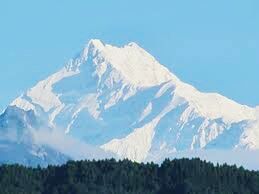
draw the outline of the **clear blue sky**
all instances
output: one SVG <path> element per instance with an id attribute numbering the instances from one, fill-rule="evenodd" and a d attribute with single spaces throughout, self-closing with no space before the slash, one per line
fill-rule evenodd
<path id="1" fill-rule="evenodd" d="M 46 0 L 42 1 L 28 0 L 1 0 L 0 5 L 0 110 L 17 96 L 43 78 L 61 68 L 66 61 L 79 51 L 90 38 L 98 38 L 111 44 L 120 45 L 133 41 L 138 43 L 152 54 L 183 80 L 203 91 L 218 92 L 241 103 L 254 106 L 259 104 L 259 0 L 197 0 L 193 1 L 187 0 L 168 0 L 163 1 L 151 0 L 130 0 L 126 1 L 118 0 L 91 0 Z"/>

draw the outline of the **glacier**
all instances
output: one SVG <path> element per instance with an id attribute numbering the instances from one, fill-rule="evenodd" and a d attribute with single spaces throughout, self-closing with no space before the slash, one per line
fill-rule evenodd
<path id="1" fill-rule="evenodd" d="M 41 136 L 33 135 L 34 144 L 47 145 L 59 153 L 73 158 L 106 157 L 126 158 L 139 162 L 159 159 L 182 152 L 200 150 L 259 150 L 259 108 L 242 105 L 217 93 L 205 93 L 182 81 L 136 43 L 132 43 L 119 47 L 106 44 L 99 40 L 94 39 L 89 41 L 80 53 L 72 59 L 59 71 L 39 82 L 12 102 L 8 108 L 15 107 L 25 112 L 30 112 L 46 127 L 39 134 L 45 137 L 46 141 L 41 143 Z M 63 150 L 61 145 L 48 144 L 48 135 L 55 143 L 55 138 L 51 137 L 57 132 L 62 135 L 62 142 L 69 141 L 75 142 Z M 71 147 L 79 153 L 75 155 L 65 151 Z M 98 156 L 94 156 L 93 152 L 99 152 Z M 52 131 L 46 135 L 45 130 Z"/>

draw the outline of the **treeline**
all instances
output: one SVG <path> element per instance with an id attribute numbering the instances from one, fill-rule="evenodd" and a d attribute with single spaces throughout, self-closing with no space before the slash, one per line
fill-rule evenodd
<path id="1" fill-rule="evenodd" d="M 4 165 L 0 166 L 0 194 L 186 194 L 240 194 L 255 194 L 259 193 L 259 172 L 246 170 L 235 166 L 221 165 L 214 166 L 213 164 L 196 159 L 165 160 L 161 165 L 151 163 L 145 164 L 132 162 L 128 160 L 118 161 L 112 160 L 94 161 L 79 161 L 75 162 L 71 161 L 64 165 L 60 166 L 50 166 L 46 168 L 30 168 L 17 165 Z"/>

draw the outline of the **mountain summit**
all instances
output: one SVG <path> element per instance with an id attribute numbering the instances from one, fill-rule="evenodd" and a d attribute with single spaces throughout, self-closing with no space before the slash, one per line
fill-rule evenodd
<path id="1" fill-rule="evenodd" d="M 91 40 L 78 56 L 71 60 L 60 70 L 37 84 L 12 102 L 10 106 L 15 106 L 25 111 L 33 110 L 36 117 L 44 121 L 51 129 L 61 131 L 67 136 L 96 147 L 106 152 L 112 153 L 121 158 L 127 158 L 137 161 L 143 161 L 157 158 L 162 155 L 166 155 L 184 150 L 205 149 L 259 149 L 259 142 L 258 111 L 254 108 L 239 104 L 225 97 L 215 93 L 202 93 L 190 85 L 183 82 L 178 78 L 146 51 L 135 43 L 130 43 L 122 47 L 117 47 L 105 44 L 99 40 Z"/>

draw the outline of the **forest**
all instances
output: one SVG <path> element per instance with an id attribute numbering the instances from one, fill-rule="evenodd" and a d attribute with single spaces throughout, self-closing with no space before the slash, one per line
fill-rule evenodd
<path id="1" fill-rule="evenodd" d="M 242 167 L 231 166 L 227 165 L 217 165 L 197 159 L 179 159 L 171 160 L 167 159 L 160 165 L 152 163 L 138 163 L 127 160 L 116 161 L 112 159 L 97 161 L 70 161 L 63 165 L 57 166 L 49 166 L 45 168 L 39 167 L 35 168 L 18 165 L 0 165 L 0 193 L 3 194 L 240 194 L 255 194 L 259 193 L 259 171 L 247 171 Z"/>

